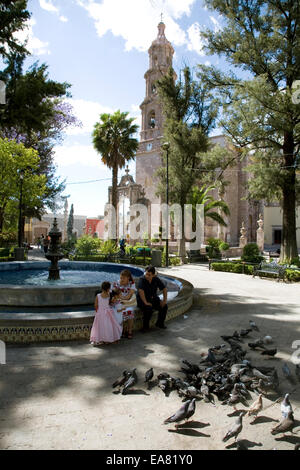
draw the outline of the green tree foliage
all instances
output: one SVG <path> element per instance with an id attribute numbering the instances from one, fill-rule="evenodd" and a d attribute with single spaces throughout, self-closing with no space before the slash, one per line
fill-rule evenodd
<path id="1" fill-rule="evenodd" d="M 68 219 L 67 226 L 67 233 L 68 239 L 71 239 L 73 234 L 74 222 L 74 207 L 72 203 Z"/>
<path id="2" fill-rule="evenodd" d="M 157 81 L 157 88 L 162 105 L 165 119 L 164 124 L 164 140 L 170 143 L 169 158 L 169 179 L 172 183 L 169 193 L 170 203 L 178 203 L 183 208 L 187 201 L 192 187 L 200 177 L 201 159 L 198 153 L 207 151 L 209 147 L 208 140 L 208 134 L 214 126 L 218 111 L 218 103 L 205 85 L 192 79 L 190 68 L 186 67 L 181 71 L 178 82 L 174 82 L 174 70 L 170 68 L 168 74 Z M 158 194 L 164 198 L 166 185 L 166 152 L 162 154 L 164 165 L 158 171 L 160 182 L 158 186 Z M 184 236 L 180 242 L 180 256 L 185 257 L 185 241 Z M 181 231 L 184 235 L 184 226 Z"/>
<path id="3" fill-rule="evenodd" d="M 4 1 L 0 1 L 0 55 L 3 57 L 8 57 L 13 52 L 24 53 L 28 54 L 28 52 L 24 46 L 18 42 L 14 36 L 14 33 L 24 29 L 26 26 L 26 21 L 30 18 L 30 14 L 27 9 L 27 0 L 6 0 Z"/>
<path id="4" fill-rule="evenodd" d="M 216 32 L 205 30 L 202 35 L 207 40 L 207 51 L 212 54 L 224 55 L 234 69 L 243 73 L 238 78 L 233 72 L 225 74 L 215 68 L 201 66 L 202 74 L 223 100 L 223 113 L 221 124 L 234 143 L 241 148 L 251 163 L 249 169 L 254 177 L 250 180 L 249 191 L 253 198 L 279 201 L 282 207 L 283 216 L 282 223 L 283 228 L 281 252 L 281 259 L 291 259 L 297 255 L 296 231 L 296 200 L 300 185 L 296 175 L 296 168 L 299 161 L 300 137 L 300 106 L 293 98 L 295 94 L 294 86 L 300 75 L 300 5 L 298 1 L 290 0 L 280 0 L 241 2 L 234 0 L 206 0 L 206 5 L 222 15 L 226 23 L 224 28 Z"/>
<path id="5" fill-rule="evenodd" d="M 104 113 L 100 115 L 100 121 L 95 124 L 93 134 L 93 143 L 94 147 L 101 155 L 102 162 L 112 170 L 112 204 L 116 211 L 117 209 L 117 196 L 118 170 L 124 167 L 127 161 L 132 160 L 138 147 L 138 141 L 134 136 L 138 130 L 138 126 L 133 124 L 134 118 L 128 118 L 129 113 L 118 110 L 113 114 Z"/>
<path id="6" fill-rule="evenodd" d="M 212 186 L 206 187 L 202 187 L 194 186 L 191 191 L 188 198 L 187 203 L 192 204 L 193 230 L 197 229 L 196 228 L 196 205 L 203 205 L 204 209 L 204 218 L 210 218 L 215 221 L 219 224 L 226 227 L 227 225 L 224 219 L 221 214 L 228 216 L 230 215 L 230 211 L 228 205 L 222 200 L 215 200 L 211 194 L 208 194 L 216 188 Z"/>
<path id="7" fill-rule="evenodd" d="M 18 144 L 14 141 L 0 138 L 0 232 L 10 228 L 11 218 L 12 213 L 15 216 L 18 210 L 20 195 L 20 170 L 24 171 L 22 190 L 23 194 L 23 210 L 26 206 L 27 210 L 34 212 L 40 210 L 43 205 L 43 200 L 46 188 L 46 179 L 45 175 L 40 175 L 36 173 L 38 169 L 39 161 L 39 157 L 36 151 L 32 149 L 28 149 L 22 144 Z"/>

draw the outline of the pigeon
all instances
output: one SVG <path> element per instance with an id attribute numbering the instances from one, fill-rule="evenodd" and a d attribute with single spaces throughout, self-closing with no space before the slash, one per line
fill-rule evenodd
<path id="1" fill-rule="evenodd" d="M 131 375 L 129 371 L 128 370 L 124 370 L 122 374 L 112 385 L 113 388 L 120 387 L 125 384 L 125 383 L 130 376 Z"/>
<path id="2" fill-rule="evenodd" d="M 264 344 L 272 344 L 273 342 L 273 340 L 271 336 L 270 335 L 266 335 L 263 339 Z"/>
<path id="3" fill-rule="evenodd" d="M 160 373 L 157 377 L 159 380 L 166 379 L 170 377 L 171 376 L 167 373 L 163 372 L 164 373 Z"/>
<path id="4" fill-rule="evenodd" d="M 283 373 L 288 380 L 293 384 L 295 383 L 291 373 L 290 369 L 287 364 L 288 363 L 284 363 L 284 366 L 283 364 L 282 369 Z"/>
<path id="5" fill-rule="evenodd" d="M 241 329 L 239 334 L 241 337 L 245 337 L 249 335 L 248 334 L 252 331 L 252 328 L 248 328 L 250 329 Z"/>
<path id="6" fill-rule="evenodd" d="M 145 376 L 145 381 L 143 382 L 150 382 L 152 379 L 154 374 L 153 373 L 153 368 L 150 368 L 150 369 L 146 371 Z"/>
<path id="7" fill-rule="evenodd" d="M 283 418 L 287 418 L 289 413 L 293 413 L 292 405 L 291 404 L 289 398 L 289 393 L 287 393 L 284 398 L 281 404 L 281 410 L 282 416 Z"/>
<path id="8" fill-rule="evenodd" d="M 271 350 L 265 349 L 265 350 L 261 352 L 261 355 L 273 356 L 273 357 L 277 354 L 277 350 L 276 348 L 274 349 L 269 349 Z"/>
<path id="9" fill-rule="evenodd" d="M 263 406 L 262 398 L 262 394 L 259 394 L 259 395 L 257 399 L 250 407 L 247 413 L 247 416 L 251 416 L 254 415 L 255 417 L 253 421 L 255 421 L 257 414 L 262 410 Z"/>
<path id="10" fill-rule="evenodd" d="M 248 342 L 248 346 L 252 349 L 256 349 L 258 348 L 262 349 L 265 349 L 265 346 L 263 340 L 260 338 L 259 338 L 253 342 L 249 343 Z"/>
<path id="11" fill-rule="evenodd" d="M 194 397 L 193 399 L 189 401 L 189 405 L 188 405 L 186 417 L 185 419 L 187 420 L 193 416 L 195 412 L 196 406 L 196 400 Z"/>
<path id="12" fill-rule="evenodd" d="M 249 322 L 251 329 L 256 331 L 260 331 L 258 327 L 254 321 L 253 320 L 249 320 Z"/>
<path id="13" fill-rule="evenodd" d="M 123 388 L 122 393 L 124 395 L 126 394 L 128 389 L 132 387 L 136 384 L 138 380 L 136 372 L 136 368 L 134 368 L 131 372 L 131 373 L 129 377 L 125 383 Z"/>
<path id="14" fill-rule="evenodd" d="M 190 403 L 190 399 L 189 401 L 186 401 L 176 413 L 172 415 L 164 421 L 164 424 L 173 423 L 178 423 L 182 421 L 187 418 L 186 417 L 188 412 L 188 408 Z M 175 424 L 176 429 L 178 425 Z"/>
<path id="15" fill-rule="evenodd" d="M 299 382 L 300 380 L 300 364 L 296 364 L 295 371 L 295 373 L 298 379 Z"/>
<path id="16" fill-rule="evenodd" d="M 293 429 L 295 425 L 293 414 L 290 410 L 287 417 L 283 419 L 280 423 L 271 430 L 271 434 L 274 435 L 282 433 L 284 434 L 289 431 L 292 432 Z"/>
<path id="17" fill-rule="evenodd" d="M 237 437 L 240 433 L 242 430 L 243 425 L 242 424 L 242 420 L 244 413 L 245 412 L 242 412 L 235 421 L 234 425 L 229 429 L 223 439 L 223 442 L 225 442 L 231 438 L 234 437 L 236 442 Z"/>

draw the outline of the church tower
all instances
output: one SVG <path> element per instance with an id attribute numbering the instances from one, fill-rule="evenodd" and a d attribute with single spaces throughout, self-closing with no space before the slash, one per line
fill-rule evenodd
<path id="1" fill-rule="evenodd" d="M 158 33 L 157 37 L 152 43 L 148 51 L 149 55 L 149 68 L 144 76 L 146 84 L 146 96 L 140 107 L 142 114 L 142 121 L 139 147 L 136 156 L 136 183 L 141 185 L 145 192 L 145 197 L 151 203 L 159 203 L 160 199 L 155 195 L 157 183 L 155 176 L 155 172 L 162 165 L 161 156 L 161 149 L 163 129 L 163 123 L 162 108 L 160 104 L 155 84 L 156 81 L 166 74 L 168 70 L 172 65 L 174 50 L 170 42 L 166 39 L 165 32 L 165 24 L 161 21 L 158 25 Z"/>

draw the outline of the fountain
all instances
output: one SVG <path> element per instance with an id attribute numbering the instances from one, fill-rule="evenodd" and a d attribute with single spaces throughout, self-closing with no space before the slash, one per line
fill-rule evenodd
<path id="1" fill-rule="evenodd" d="M 51 241 L 46 257 L 48 261 L 20 261 L 0 263 L 0 340 L 5 342 L 24 343 L 46 341 L 55 341 L 79 339 L 88 339 L 95 312 L 93 308 L 95 296 L 99 291 L 101 283 L 105 280 L 113 282 L 118 279 L 121 271 L 125 268 L 129 269 L 136 280 L 145 272 L 139 267 L 114 263 L 84 262 L 62 260 L 63 256 L 60 245 L 61 233 L 58 228 L 56 218 L 53 225 L 49 234 Z M 164 279 L 168 289 L 168 320 L 184 313 L 191 307 L 193 300 L 193 286 L 187 281 L 170 276 L 159 275 Z M 142 328 L 142 313 L 137 312 L 134 326 L 134 330 Z M 156 320 L 155 313 L 151 321 L 151 326 Z M 48 278 L 45 276 L 48 270 Z"/>
<path id="2" fill-rule="evenodd" d="M 64 256 L 61 250 L 60 239 L 62 234 L 59 230 L 57 224 L 57 220 L 58 219 L 54 218 L 53 226 L 49 234 L 51 240 L 50 242 L 49 249 L 45 256 L 49 260 L 51 261 L 51 265 L 49 269 L 49 273 L 48 280 L 56 280 L 60 279 L 60 269 L 58 266 L 58 261 L 62 259 Z"/>

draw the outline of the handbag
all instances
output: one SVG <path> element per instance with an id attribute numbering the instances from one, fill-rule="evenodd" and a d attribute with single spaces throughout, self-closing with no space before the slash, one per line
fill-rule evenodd
<path id="1" fill-rule="evenodd" d="M 135 294 L 133 294 L 130 299 L 126 300 L 121 300 L 121 303 L 125 308 L 130 307 L 136 307 L 137 305 L 136 297 Z"/>

